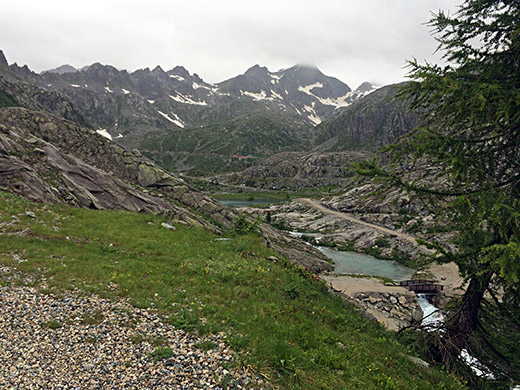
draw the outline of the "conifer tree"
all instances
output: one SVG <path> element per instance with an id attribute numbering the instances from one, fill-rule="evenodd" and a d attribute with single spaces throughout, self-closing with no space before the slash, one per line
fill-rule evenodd
<path id="1" fill-rule="evenodd" d="M 409 100 L 413 109 L 426 113 L 420 126 L 389 149 L 394 161 L 381 169 L 376 162 L 366 162 L 358 167 L 360 173 L 376 176 L 390 184 L 403 186 L 409 190 L 426 195 L 434 201 L 440 223 L 445 224 L 456 233 L 456 250 L 449 251 L 438 246 L 441 261 L 455 261 L 468 283 L 465 291 L 457 305 L 452 308 L 440 338 L 446 364 L 460 361 L 460 352 L 467 348 L 492 370 L 495 380 L 515 378 L 516 383 L 520 381 L 520 192 L 520 0 L 466 0 L 454 15 L 441 11 L 433 15 L 429 23 L 443 55 L 443 64 L 421 64 L 415 60 L 409 62 L 411 80 L 400 95 Z M 407 181 L 398 173 L 399 167 L 419 159 L 425 160 L 439 169 L 440 174 L 427 185 Z"/>

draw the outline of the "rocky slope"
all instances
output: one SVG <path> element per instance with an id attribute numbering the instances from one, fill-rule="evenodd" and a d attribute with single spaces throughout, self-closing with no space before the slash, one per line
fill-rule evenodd
<path id="1" fill-rule="evenodd" d="M 163 214 L 191 223 L 196 222 L 210 228 L 216 223 L 226 227 L 232 226 L 234 216 L 229 210 L 202 194 L 140 155 L 138 151 L 130 151 L 90 130 L 51 115 L 18 108 L 0 108 L 0 178 L 2 187 L 32 200 L 57 203 L 65 202 L 74 205 L 99 209 L 122 209 Z M 213 219 L 213 225 L 188 209 L 201 211 Z M 174 202 L 161 199 L 169 196 Z"/>
<path id="2" fill-rule="evenodd" d="M 97 209 L 120 209 L 166 215 L 177 222 L 200 225 L 213 231 L 219 231 L 223 228 L 232 228 L 237 215 L 232 210 L 211 199 L 144 157 L 137 151 L 131 151 L 91 130 L 49 114 L 11 107 L 0 109 L 0 188 L 35 201 L 66 204 Z M 319 253 L 266 225 L 259 228 L 268 245 L 292 261 L 317 271 L 331 268 Z"/>
<path id="3" fill-rule="evenodd" d="M 314 148 L 323 151 L 337 151 L 357 149 L 370 149 L 374 150 L 382 146 L 392 143 L 419 124 L 420 113 L 410 111 L 405 101 L 395 99 L 401 85 L 397 84 L 383 87 L 373 92 L 339 112 L 332 118 L 316 128 L 314 136 Z"/>
<path id="4" fill-rule="evenodd" d="M 349 163 L 355 162 L 372 157 L 372 153 L 364 151 L 348 151 L 344 152 L 286 152 L 277 154 L 264 160 L 258 164 L 236 173 L 214 177 L 215 182 L 237 185 L 242 184 L 253 187 L 274 190 L 291 190 L 296 191 L 306 188 L 321 188 L 342 186 L 351 179 L 353 172 Z"/>
<path id="5" fill-rule="evenodd" d="M 58 93 L 41 88 L 33 84 L 14 80 L 8 80 L 0 75 L 0 107 L 22 107 L 33 110 L 40 111 L 45 111 L 71 121 L 87 127 L 91 127 L 91 125 L 73 104 L 64 96 Z"/>
<path id="6" fill-rule="evenodd" d="M 67 293 L 61 298 L 37 292 L 35 288 L 1 286 L 0 293 L 2 304 L 0 308 L 0 337 L 4 342 L 0 355 L 0 387 L 5 388 L 90 388 L 119 389 L 123 387 L 138 389 L 163 388 L 212 388 L 228 382 L 239 383 L 245 387 L 270 387 L 257 375 L 249 374 L 246 369 L 230 369 L 229 364 L 235 354 L 226 345 L 223 336 L 197 336 L 176 328 L 166 322 L 152 310 L 135 308 L 125 300 L 110 301 L 94 295 L 87 296 L 74 292 Z M 154 361 L 151 357 L 157 349 L 149 340 L 163 340 L 175 353 L 171 357 Z M 204 342 L 215 346 L 214 350 L 204 351 L 199 347 Z M 48 324 L 58 324 L 60 328 L 54 329 Z M 2 266 L 2 272 L 13 271 Z"/>

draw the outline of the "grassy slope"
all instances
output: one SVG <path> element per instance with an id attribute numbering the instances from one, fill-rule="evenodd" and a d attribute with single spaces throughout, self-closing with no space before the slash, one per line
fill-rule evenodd
<path id="1" fill-rule="evenodd" d="M 14 267 L 35 277 L 37 286 L 47 285 L 44 290 L 58 292 L 64 289 L 76 288 L 110 297 L 115 294 L 126 296 L 137 306 L 157 308 L 177 326 L 204 332 L 228 331 L 228 341 L 233 348 L 242 351 L 240 364 L 250 364 L 285 389 L 449 389 L 462 387 L 450 376 L 436 369 L 430 372 L 415 366 L 401 354 L 408 351 L 379 325 L 364 318 L 341 299 L 328 294 L 324 286 L 310 275 L 283 262 L 273 263 L 265 259 L 272 254 L 256 236 L 237 236 L 229 241 L 215 241 L 216 237 L 206 231 L 179 225 L 174 232 L 160 226 L 162 219 L 152 215 L 110 211 L 102 211 L 36 204 L 0 192 L 0 263 Z M 31 209 L 38 217 L 34 220 L 24 214 Z M 112 282 L 120 287 L 112 292 L 106 285 Z M 8 275 L 0 275 L 0 281 L 6 285 Z M 20 263 L 13 254 L 27 260 Z"/>
<path id="2" fill-rule="evenodd" d="M 250 155 L 257 157 L 265 157 L 285 150 L 304 150 L 308 145 L 308 141 L 303 139 L 298 123 L 286 120 L 281 120 L 269 113 L 231 120 L 207 126 L 173 131 L 157 136 L 150 135 L 140 141 L 139 149 L 144 154 L 168 170 L 177 170 L 176 163 L 182 159 L 186 165 L 191 167 L 190 172 L 204 175 L 243 170 L 248 164 L 231 161 L 233 154 Z"/>

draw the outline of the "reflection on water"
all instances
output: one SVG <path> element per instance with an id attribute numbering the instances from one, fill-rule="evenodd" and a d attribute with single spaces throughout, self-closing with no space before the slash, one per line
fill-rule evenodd
<path id="1" fill-rule="evenodd" d="M 344 251 L 337 251 L 322 247 L 317 248 L 329 258 L 334 261 L 335 267 L 334 273 L 347 274 L 355 274 L 381 276 L 390 278 L 397 281 L 410 279 L 414 271 L 394 261 L 378 259 L 372 256 L 367 255 L 354 252 Z"/>
<path id="2" fill-rule="evenodd" d="M 252 199 L 248 198 L 236 198 L 232 199 L 216 199 L 221 203 L 227 206 L 236 208 L 241 207 L 249 207 L 257 205 L 263 205 L 281 202 L 280 199 L 270 198 Z"/>

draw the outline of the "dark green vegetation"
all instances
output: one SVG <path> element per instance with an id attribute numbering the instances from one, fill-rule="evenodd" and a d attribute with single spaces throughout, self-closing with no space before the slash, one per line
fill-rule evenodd
<path id="1" fill-rule="evenodd" d="M 238 364 L 250 364 L 277 384 L 289 389 L 442 389 L 463 388 L 456 380 L 435 368 L 431 372 L 412 363 L 403 355 L 411 353 L 377 323 L 368 320 L 337 296 L 333 296 L 311 274 L 284 261 L 271 262 L 266 259 L 273 254 L 256 235 L 234 235 L 230 241 L 216 241 L 217 236 L 201 229 L 179 225 L 172 231 L 159 226 L 165 220 L 157 216 L 119 211 L 102 211 L 32 203 L 5 193 L 0 193 L 0 262 L 32 276 L 37 287 L 46 282 L 46 291 L 55 293 L 74 288 L 108 297 L 116 295 L 129 297 L 132 303 L 140 307 L 153 307 L 179 327 L 203 333 L 225 331 L 230 346 L 241 352 Z M 166 346 L 160 346 L 150 359 L 167 358 L 171 353 Z M 2 274 L 2 283 L 6 285 L 10 273 Z M 34 212 L 36 219 L 26 215 L 27 210 Z M 97 319 L 93 317 L 84 320 L 94 324 Z M 200 348 L 212 348 L 210 344 Z"/>
<path id="2" fill-rule="evenodd" d="M 308 135 L 302 129 L 306 127 L 280 115 L 262 113 L 213 124 L 208 126 L 172 131 L 155 136 L 151 134 L 140 142 L 139 149 L 146 155 L 160 164 L 166 169 L 176 171 L 188 170 L 192 175 L 205 175 L 226 172 L 240 171 L 257 163 L 258 159 L 288 150 L 299 151 L 309 147 Z"/>
<path id="3" fill-rule="evenodd" d="M 455 261 L 469 282 L 461 300 L 453 303 L 446 325 L 446 332 L 440 334 L 431 352 L 466 375 L 470 368 L 460 364 L 459 353 L 466 348 L 492 371 L 497 382 L 489 385 L 509 387 L 509 381 L 520 382 L 520 241 L 520 5 L 518 1 L 466 0 L 455 17 L 441 12 L 430 21 L 448 66 L 421 65 L 414 61 L 409 64 L 413 80 L 402 92 L 415 109 L 429 108 L 430 113 L 417 130 L 390 149 L 395 159 L 394 172 L 388 167 L 383 170 L 373 163 L 361 165 L 360 172 L 378 176 L 392 185 L 399 185 L 428 197 L 436 207 L 439 224 L 458 233 L 454 242 L 459 250 L 448 250 L 432 243 L 440 252 L 444 261 Z M 405 181 L 397 168 L 425 158 L 440 167 L 441 174 L 431 178 L 432 183 L 441 177 L 446 179 L 443 184 L 432 188 Z"/>

